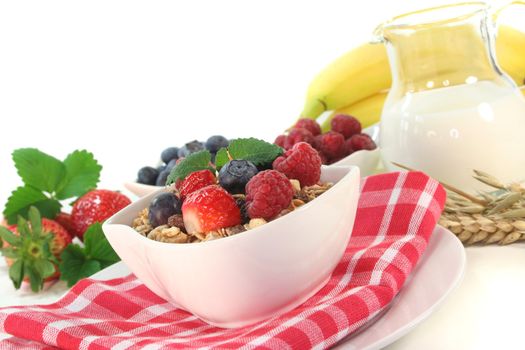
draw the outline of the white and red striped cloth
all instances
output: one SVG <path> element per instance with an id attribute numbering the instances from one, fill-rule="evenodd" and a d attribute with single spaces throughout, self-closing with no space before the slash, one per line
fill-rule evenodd
<path id="1" fill-rule="evenodd" d="M 419 172 L 402 172 L 374 176 L 364 179 L 354 231 L 349 246 L 327 285 L 308 301 L 294 310 L 275 318 L 247 327 L 236 329 L 222 329 L 211 326 L 184 311 L 179 310 L 154 294 L 132 275 L 104 282 L 89 279 L 81 280 L 62 300 L 50 305 L 10 307 L 0 309 L 0 331 L 13 336 L 0 342 L 0 349 L 111 349 L 115 350 L 130 349 L 212 348 L 317 349 L 328 348 L 355 331 L 384 309 L 399 291 L 426 248 L 429 239 L 443 208 L 446 194 L 439 183 Z"/>

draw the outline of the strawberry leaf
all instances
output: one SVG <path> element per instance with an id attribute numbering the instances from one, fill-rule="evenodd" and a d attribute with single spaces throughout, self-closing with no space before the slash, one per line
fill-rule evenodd
<path id="1" fill-rule="evenodd" d="M 76 244 L 71 244 L 61 253 L 61 259 L 62 261 L 59 266 L 62 280 L 67 281 L 67 285 L 71 287 L 81 279 L 89 276 L 101 270 L 101 264 L 96 260 L 91 260 L 87 257 L 83 248 Z"/>
<path id="2" fill-rule="evenodd" d="M 29 209 L 28 214 L 29 221 L 30 221 L 33 232 L 41 232 L 42 230 L 42 223 L 40 214 L 37 208 L 33 206 L 32 205 Z"/>
<path id="3" fill-rule="evenodd" d="M 9 276 L 13 283 L 15 288 L 19 289 L 23 280 L 24 276 L 24 265 L 23 260 L 18 260 L 13 263 L 9 269 Z"/>
<path id="4" fill-rule="evenodd" d="M 24 148 L 15 150 L 12 154 L 13 161 L 18 172 L 24 183 L 39 190 L 51 193 L 55 191 L 66 175 L 66 169 L 64 165 L 61 161 L 34 148 Z"/>
<path id="5" fill-rule="evenodd" d="M 215 164 L 219 168 L 225 165 L 229 161 L 228 152 L 232 159 L 241 159 L 249 161 L 256 165 L 261 165 L 273 162 L 276 158 L 282 154 L 283 150 L 278 146 L 259 139 L 251 138 L 240 138 L 231 141 L 227 149 L 221 150 L 217 153 Z"/>
<path id="6" fill-rule="evenodd" d="M 58 261 L 51 251 L 50 246 L 51 242 L 54 238 L 53 233 L 42 232 L 42 226 L 41 217 L 38 211 L 35 207 L 30 207 L 29 211 L 31 226 L 24 217 L 19 216 L 15 234 L 3 227 L 0 227 L 0 236 L 9 246 L 3 247 L 0 251 L 5 257 L 11 260 L 12 264 L 9 273 L 14 284 L 15 288 L 19 288 L 24 277 L 28 277 L 31 287 L 34 292 L 41 290 L 43 286 L 44 278 L 51 276 L 55 273 L 55 265 Z"/>
<path id="7" fill-rule="evenodd" d="M 24 275 L 28 276 L 30 284 L 31 289 L 33 292 L 37 292 L 41 290 L 43 286 L 44 281 L 42 276 L 39 272 L 35 267 L 34 265 L 30 264 L 24 263 Z"/>
<path id="8" fill-rule="evenodd" d="M 107 240 L 103 232 L 101 223 L 94 223 L 88 227 L 84 235 L 85 253 L 92 259 L 98 260 L 101 264 L 102 268 L 104 268 L 116 262 L 121 260 Z"/>
<path id="9" fill-rule="evenodd" d="M 37 272 L 44 278 L 46 278 L 52 276 L 55 272 L 55 265 L 51 262 L 45 259 L 38 259 L 34 261 L 34 266 Z"/>
<path id="10" fill-rule="evenodd" d="M 0 238 L 4 241 L 8 243 L 9 245 L 14 246 L 19 245 L 21 241 L 21 239 L 6 228 L 0 226 Z"/>
<path id="11" fill-rule="evenodd" d="M 83 248 L 76 244 L 71 244 L 61 253 L 61 262 L 59 266 L 62 280 L 67 281 L 68 286 L 72 286 L 82 278 L 88 277 L 106 267 L 120 260 L 107 240 L 102 230 L 102 226 L 99 222 L 89 226 L 84 235 L 84 241 L 85 247 Z"/>
<path id="12" fill-rule="evenodd" d="M 102 167 L 95 159 L 92 153 L 85 150 L 76 150 L 67 156 L 63 163 L 66 170 L 66 175 L 59 189 L 56 194 L 56 198 L 61 199 L 65 199 L 73 197 L 78 197 L 95 188 L 99 180 Z"/>
<path id="13" fill-rule="evenodd" d="M 1 249 L 0 250 L 1 253 L 5 258 L 14 259 L 18 257 L 18 255 L 16 251 L 13 247 L 5 247 Z"/>
<path id="14" fill-rule="evenodd" d="M 211 154 L 208 150 L 203 150 L 198 152 L 194 153 L 183 159 L 173 168 L 167 180 L 166 185 L 169 185 L 183 179 L 190 174 L 194 172 L 207 169 L 215 173 L 215 169 L 210 165 L 211 159 Z"/>
<path id="15" fill-rule="evenodd" d="M 25 185 L 27 186 L 19 187 L 14 191 L 12 192 L 5 206 L 3 213 L 10 225 L 16 223 L 17 216 L 27 217 L 29 208 L 32 205 L 38 209 L 43 217 L 54 218 L 60 211 L 61 205 L 57 200 L 49 198 L 40 191 L 32 187 Z"/>

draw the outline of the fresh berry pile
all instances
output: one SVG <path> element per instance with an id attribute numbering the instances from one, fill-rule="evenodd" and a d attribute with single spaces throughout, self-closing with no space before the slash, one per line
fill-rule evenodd
<path id="1" fill-rule="evenodd" d="M 281 147 L 253 138 L 232 140 L 227 146 L 218 148 L 206 146 L 207 150 L 202 150 L 191 154 L 175 165 L 167 179 L 168 191 L 157 195 L 133 222 L 132 226 L 141 234 L 153 240 L 170 243 L 189 243 L 206 241 L 236 234 L 256 227 L 282 216 L 314 198 L 329 188 L 330 184 L 320 183 L 321 167 L 322 162 L 318 152 L 308 142 L 297 142 L 286 152 Z M 299 130 L 297 140 L 301 139 L 303 132 Z"/>
<path id="2" fill-rule="evenodd" d="M 322 164 L 332 164 L 353 153 L 362 150 L 374 150 L 377 146 L 369 135 L 362 133 L 361 123 L 355 118 L 351 116 L 341 114 L 335 116 L 331 121 L 331 130 L 322 134 L 320 125 L 314 120 L 310 119 L 299 119 L 292 129 L 287 134 L 280 135 L 275 139 L 274 143 L 288 151 L 292 149 L 297 143 L 306 142 L 315 148 L 319 154 Z M 296 170 L 297 173 L 301 172 Z"/>
<path id="3" fill-rule="evenodd" d="M 213 158 L 220 149 L 228 146 L 229 140 L 223 136 L 217 135 L 210 137 L 207 141 L 203 142 L 195 140 L 187 143 L 180 147 L 170 147 L 165 149 L 160 156 L 161 160 L 161 164 L 156 167 L 147 166 L 143 167 L 138 171 L 137 178 L 137 182 L 143 184 L 159 186 L 164 186 L 171 171 L 179 161 L 192 154 L 203 150 L 207 150 L 211 153 Z"/>

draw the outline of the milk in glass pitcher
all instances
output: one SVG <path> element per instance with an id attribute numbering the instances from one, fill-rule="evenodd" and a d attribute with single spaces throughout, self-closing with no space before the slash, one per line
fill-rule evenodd
<path id="1" fill-rule="evenodd" d="M 392 73 L 392 86 L 385 103 L 381 120 L 380 144 L 384 163 L 388 170 L 398 169 L 392 162 L 423 171 L 443 182 L 469 192 L 479 190 L 481 185 L 472 178 L 472 169 L 478 169 L 494 175 L 504 182 L 525 180 L 525 100 L 515 84 L 498 66 L 494 49 L 494 43 L 496 30 L 494 20 L 496 16 L 485 3 L 477 2 L 443 6 L 399 16 L 379 26 L 376 32 L 378 40 L 386 45 Z"/>

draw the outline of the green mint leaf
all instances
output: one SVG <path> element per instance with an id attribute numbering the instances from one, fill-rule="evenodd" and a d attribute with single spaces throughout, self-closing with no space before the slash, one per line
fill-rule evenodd
<path id="1" fill-rule="evenodd" d="M 231 141 L 228 147 L 228 152 L 232 159 L 240 159 L 247 160 L 257 165 L 267 164 L 272 162 L 283 153 L 283 149 L 278 146 L 259 139 L 251 138 L 239 138 Z M 222 155 L 217 154 L 216 161 L 216 166 L 220 168 L 226 164 L 229 160 L 225 151 L 220 154 Z"/>
<path id="2" fill-rule="evenodd" d="M 76 150 L 67 156 L 63 163 L 66 171 L 64 179 L 59 189 L 56 194 L 56 198 L 61 199 L 65 199 L 73 197 L 78 197 L 95 188 L 99 180 L 102 167 L 93 156 L 93 154 L 85 150 Z"/>
<path id="3" fill-rule="evenodd" d="M 23 280 L 24 276 L 24 265 L 23 260 L 18 260 L 13 263 L 13 264 L 9 269 L 9 276 L 12 281 L 15 288 L 15 289 L 19 289 Z"/>
<path id="4" fill-rule="evenodd" d="M 102 269 L 117 262 L 121 260 L 113 249 L 102 230 L 102 225 L 99 223 L 95 223 L 90 225 L 84 234 L 85 253 L 90 259 L 94 259 L 100 262 Z"/>
<path id="5" fill-rule="evenodd" d="M 221 148 L 217 153 L 216 155 L 215 162 L 216 165 L 219 169 L 227 163 L 230 159 L 229 160 L 228 150 L 225 148 Z"/>
<path id="6" fill-rule="evenodd" d="M 69 244 L 61 255 L 61 262 L 59 265 L 61 275 L 60 279 L 66 281 L 68 286 L 70 287 L 83 278 L 88 277 L 102 269 L 100 263 L 96 260 L 91 260 L 87 257 L 83 248 L 76 244 Z"/>
<path id="7" fill-rule="evenodd" d="M 64 165 L 61 161 L 34 148 L 24 148 L 15 150 L 12 154 L 13 161 L 18 172 L 25 184 L 33 187 L 39 190 L 51 193 L 55 191 L 64 178 L 66 173 L 66 169 Z"/>
<path id="8" fill-rule="evenodd" d="M 190 174 L 197 171 L 208 169 L 213 172 L 216 171 L 210 165 L 211 158 L 211 154 L 208 150 L 203 150 L 192 154 L 185 158 L 178 164 L 173 168 L 167 180 L 166 185 L 169 185 L 183 179 Z"/>
<path id="9" fill-rule="evenodd" d="M 3 213 L 10 225 L 16 223 L 17 217 L 19 215 L 27 218 L 30 206 L 35 206 L 40 212 L 43 217 L 49 218 L 53 219 L 60 211 L 61 205 L 57 200 L 48 198 L 40 191 L 32 187 L 25 185 L 27 186 L 19 187 L 16 190 L 12 192 L 5 206 Z"/>

